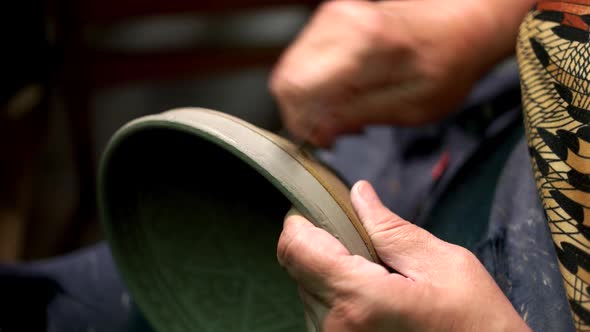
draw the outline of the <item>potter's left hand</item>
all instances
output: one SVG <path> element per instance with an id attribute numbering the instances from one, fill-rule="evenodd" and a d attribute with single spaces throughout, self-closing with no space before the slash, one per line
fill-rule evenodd
<path id="1" fill-rule="evenodd" d="M 383 206 L 370 184 L 360 181 L 352 188 L 351 197 L 356 211 L 369 234 L 383 263 L 400 273 L 390 273 L 382 266 L 371 262 L 359 256 L 352 256 L 341 243 L 325 231 L 312 225 L 308 220 L 298 216 L 291 216 L 286 219 L 278 246 L 278 259 L 300 286 L 304 301 L 319 302 L 328 308 L 323 324 L 324 331 L 531 331 L 476 257 L 464 248 L 442 241 L 426 231 L 400 218 Z"/>

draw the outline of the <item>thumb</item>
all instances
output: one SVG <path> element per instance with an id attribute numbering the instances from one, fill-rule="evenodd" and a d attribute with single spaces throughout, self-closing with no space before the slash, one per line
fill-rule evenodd
<path id="1" fill-rule="evenodd" d="M 379 256 L 384 263 L 406 277 L 416 280 L 427 273 L 432 266 L 432 261 L 437 258 L 437 253 L 445 243 L 425 230 L 403 219 L 384 206 L 372 186 L 366 181 L 358 181 L 351 190 L 351 199 L 354 207 L 359 217 L 371 239 Z"/>

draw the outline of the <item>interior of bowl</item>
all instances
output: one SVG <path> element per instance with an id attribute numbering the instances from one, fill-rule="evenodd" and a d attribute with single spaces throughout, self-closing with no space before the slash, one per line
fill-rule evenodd
<path id="1" fill-rule="evenodd" d="M 116 261 L 136 301 L 154 326 L 165 331 L 304 331 L 303 310 L 298 298 L 296 286 L 276 261 L 276 246 L 282 226 L 282 221 L 291 204 L 277 189 L 253 168 L 223 148 L 197 135 L 172 128 L 148 127 L 121 138 L 112 146 L 101 171 L 101 196 L 103 217 Z"/>

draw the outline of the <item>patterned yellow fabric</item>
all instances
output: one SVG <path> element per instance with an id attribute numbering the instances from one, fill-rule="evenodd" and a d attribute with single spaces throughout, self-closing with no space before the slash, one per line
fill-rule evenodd
<path id="1" fill-rule="evenodd" d="M 590 28 L 590 0 L 568 0 L 567 2 L 555 1 L 542 1 L 529 13 L 522 24 L 517 43 L 517 51 L 520 68 L 525 124 L 530 152 L 538 189 L 548 219 L 576 329 L 580 331 L 590 331 L 590 110 Z"/>

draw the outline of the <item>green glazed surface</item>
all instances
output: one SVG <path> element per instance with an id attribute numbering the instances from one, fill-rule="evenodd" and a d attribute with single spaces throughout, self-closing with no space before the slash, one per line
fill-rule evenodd
<path id="1" fill-rule="evenodd" d="M 111 142 L 101 165 L 99 184 L 99 197 L 105 229 L 116 261 L 137 303 L 155 329 L 163 331 L 301 331 L 305 329 L 303 310 L 298 298 L 296 286 L 276 262 L 276 245 L 282 226 L 283 217 L 291 205 L 290 201 L 256 170 L 217 142 L 212 144 L 211 138 L 174 124 L 153 122 L 124 128 Z"/>

